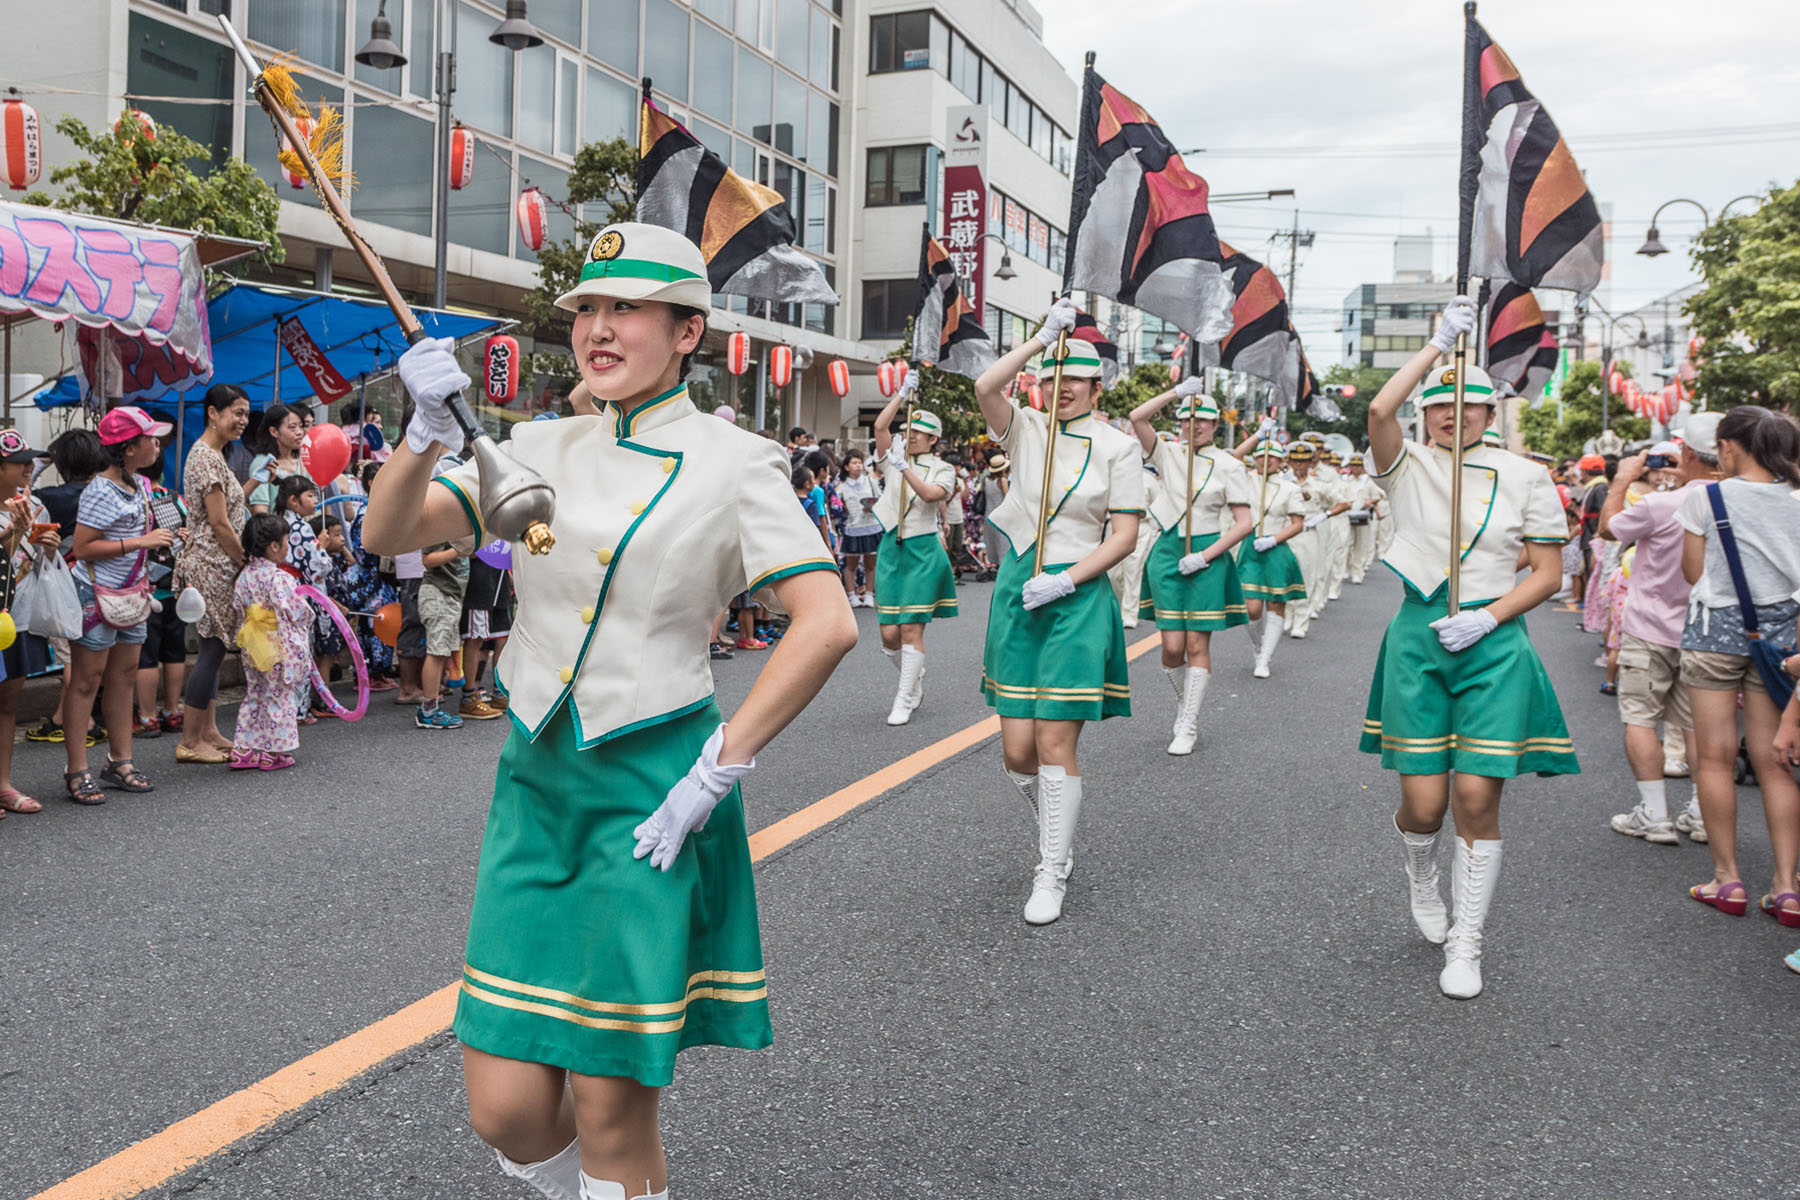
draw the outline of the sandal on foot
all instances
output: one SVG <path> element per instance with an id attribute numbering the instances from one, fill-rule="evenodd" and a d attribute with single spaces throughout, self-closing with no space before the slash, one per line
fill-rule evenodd
<path id="1" fill-rule="evenodd" d="M 228 755 L 209 746 L 191 747 L 184 744 L 177 744 L 174 755 L 176 763 L 203 764 L 222 764 L 228 761 Z"/>
<path id="2" fill-rule="evenodd" d="M 254 750 L 234 750 L 229 759 L 229 770 L 246 770 L 262 768 L 265 758 L 262 752 Z"/>
<path id="3" fill-rule="evenodd" d="M 1760 907 L 1764 913 L 1778 920 L 1781 925 L 1788 927 L 1800 927 L 1800 893 L 1791 891 L 1778 894 L 1766 894 L 1761 898 Z M 1792 901 L 1797 907 L 1791 910 L 1782 906 Z M 0 793 L 0 802 L 4 802 L 4 793 Z"/>
<path id="4" fill-rule="evenodd" d="M 99 774 L 100 780 L 124 791 L 134 793 L 147 793 L 155 790 L 154 784 L 134 766 L 132 759 L 113 760 L 109 758 L 107 764 Z"/>
<path id="5" fill-rule="evenodd" d="M 293 755 L 281 752 L 268 752 L 263 755 L 259 766 L 262 771 L 274 771 L 296 766 L 297 760 Z"/>
<path id="6" fill-rule="evenodd" d="M 13 788 L 0 789 L 0 811 L 27 814 L 42 812 L 42 805 L 40 801 Z"/>
<path id="7" fill-rule="evenodd" d="M 106 803 L 106 798 L 101 788 L 96 784 L 90 771 L 86 769 L 64 773 L 65 787 L 68 793 L 67 798 L 74 803 L 89 806 L 102 805 Z"/>
<path id="8" fill-rule="evenodd" d="M 1729 915 L 1744 916 L 1747 910 L 1747 890 L 1741 881 L 1733 880 L 1716 886 L 1712 895 L 1703 894 L 1701 890 L 1707 884 L 1695 885 L 1689 889 L 1689 894 L 1692 898 Z M 1735 891 L 1735 897 L 1730 894 Z"/>

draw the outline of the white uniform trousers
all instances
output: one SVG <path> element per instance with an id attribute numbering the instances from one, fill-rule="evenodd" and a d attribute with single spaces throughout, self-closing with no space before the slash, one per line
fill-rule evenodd
<path id="1" fill-rule="evenodd" d="M 1133 552 L 1109 570 L 1108 576 L 1120 604 L 1124 628 L 1135 628 L 1139 622 L 1138 612 L 1141 595 L 1143 575 L 1148 556 L 1161 532 L 1160 528 L 1147 515 L 1140 518 L 1138 536 Z"/>
<path id="2" fill-rule="evenodd" d="M 1287 543 L 1293 550 L 1300 566 L 1307 593 L 1307 600 L 1288 604 L 1286 625 L 1291 633 L 1304 636 L 1316 611 L 1313 600 L 1316 595 L 1322 600 L 1325 593 L 1324 574 L 1325 564 L 1322 525 L 1296 535 Z"/>

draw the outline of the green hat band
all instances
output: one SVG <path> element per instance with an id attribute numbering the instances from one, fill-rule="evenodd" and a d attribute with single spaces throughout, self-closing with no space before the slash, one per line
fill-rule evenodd
<path id="1" fill-rule="evenodd" d="M 936 415 L 925 411 L 915 411 L 912 416 L 910 428 L 934 436 L 941 436 L 942 430 L 942 422 Z"/>
<path id="2" fill-rule="evenodd" d="M 665 283 L 672 283 L 702 279 L 700 275 L 672 265 L 643 260 L 627 259 L 611 259 L 587 262 L 581 269 L 579 278 L 581 282 L 603 279 L 642 279 Z"/>
<path id="3" fill-rule="evenodd" d="M 1217 420 L 1220 416 L 1219 410 L 1214 406 L 1207 404 L 1196 406 L 1185 404 L 1178 407 L 1175 414 L 1175 419 L 1179 420 L 1194 419 L 1208 419 Z"/>
<path id="4" fill-rule="evenodd" d="M 1101 360 L 1097 352 L 1086 346 L 1084 339 L 1071 339 L 1067 345 L 1067 352 L 1063 360 L 1064 369 L 1072 367 L 1083 367 L 1098 370 L 1101 366 Z M 1057 363 L 1053 351 L 1046 351 L 1039 364 L 1039 372 L 1053 372 Z"/>
<path id="5" fill-rule="evenodd" d="M 1454 384 L 1441 384 L 1424 390 L 1422 394 L 1422 400 L 1428 401 L 1434 397 L 1445 395 L 1453 395 L 1456 389 Z M 1474 383 L 1468 383 L 1464 385 L 1464 396 L 1474 396 L 1491 397 L 1494 390 L 1491 386 Z"/>

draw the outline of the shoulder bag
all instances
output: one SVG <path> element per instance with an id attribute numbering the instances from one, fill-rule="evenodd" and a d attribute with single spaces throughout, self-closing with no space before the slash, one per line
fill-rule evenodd
<path id="1" fill-rule="evenodd" d="M 118 589 L 104 586 L 95 581 L 91 585 L 95 595 L 98 622 L 119 630 L 129 629 L 146 621 L 152 609 L 152 592 L 149 577 L 145 570 L 147 551 L 140 550 L 126 583 Z M 139 493 L 144 501 L 147 533 L 155 524 L 146 490 L 140 486 Z"/>
<path id="2" fill-rule="evenodd" d="M 1763 638 L 1759 629 L 1756 613 L 1722 496 L 1721 485 L 1715 481 L 1706 487 L 1721 544 L 1730 572 L 1737 597 L 1748 642 L 1748 653 L 1759 673 L 1770 697 L 1778 709 L 1786 707 L 1795 689 L 1795 680 L 1786 673 L 1783 661 L 1797 652 L 1793 647 L 1782 648 L 1772 644 Z"/>

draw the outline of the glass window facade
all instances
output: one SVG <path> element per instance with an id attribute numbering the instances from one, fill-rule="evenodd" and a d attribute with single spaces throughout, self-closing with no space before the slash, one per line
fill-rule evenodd
<path id="1" fill-rule="evenodd" d="M 773 83 L 773 68 L 767 59 L 740 45 L 737 50 L 737 107 L 735 127 L 739 132 L 765 142 L 770 142 L 770 116 L 772 109 Z"/>
<path id="2" fill-rule="evenodd" d="M 351 141 L 353 166 L 358 183 L 349 201 L 357 220 L 365 220 L 423 235 L 430 235 L 434 146 L 431 122 L 392 108 L 373 106 L 357 109 Z M 484 154 L 487 161 L 476 164 L 475 181 L 499 179 L 504 189 L 508 185 L 500 165 Z M 267 157 L 273 162 L 272 133 Z"/>
<path id="3" fill-rule="evenodd" d="M 644 74 L 649 77 L 658 91 L 685 102 L 688 96 L 689 17 L 686 10 L 668 0 L 644 0 Z"/>
<path id="4" fill-rule="evenodd" d="M 529 20 L 545 35 L 556 38 L 572 47 L 578 47 L 581 43 L 582 0 L 532 0 L 528 8 Z M 504 8 L 503 3 L 496 7 Z"/>
<path id="5" fill-rule="evenodd" d="M 877 207 L 921 204 L 927 201 L 926 179 L 929 147 L 924 145 L 874 148 L 868 151 L 865 193 L 865 207 Z"/>
<path id="6" fill-rule="evenodd" d="M 862 327 L 860 335 L 863 340 L 897 339 L 905 336 L 907 321 L 916 315 L 919 298 L 918 279 L 910 277 L 898 280 L 866 280 L 863 285 Z"/>
<path id="7" fill-rule="evenodd" d="M 258 106 L 247 104 L 244 113 L 243 158 L 260 176 L 271 184 L 282 199 L 309 207 L 318 208 L 320 204 L 310 187 L 292 188 L 284 170 L 278 163 L 276 137 L 270 121 Z M 327 103 L 341 107 L 344 96 L 342 88 L 330 86 L 296 70 L 293 77 L 301 95 L 309 104 Z M 350 198 L 353 210 L 360 215 L 362 211 L 363 190 L 360 170 L 353 160 L 351 168 L 357 172 L 359 185 Z M 424 147 L 426 173 L 420 176 L 421 186 L 428 186 L 432 148 L 427 134 L 427 143 Z M 350 147 L 353 159 L 359 144 L 353 142 Z M 151 110 L 156 119 L 161 120 L 161 114 Z"/>
<path id="8" fill-rule="evenodd" d="M 732 117 L 735 54 L 733 41 L 728 35 L 702 21 L 694 23 L 692 104 L 696 109 L 729 124 Z"/>
<path id="9" fill-rule="evenodd" d="M 802 76 L 807 73 L 810 56 L 810 21 L 812 5 L 811 0 L 775 0 L 777 7 L 777 52 L 780 63 Z"/>
<path id="10" fill-rule="evenodd" d="M 518 117 L 517 140 L 524 144 L 547 152 L 552 150 L 555 131 L 555 98 L 558 71 L 556 51 L 547 43 L 518 53 L 516 63 L 518 74 Z"/>
<path id="11" fill-rule="evenodd" d="M 211 149 L 214 165 L 222 164 L 232 151 L 232 104 L 235 61 L 227 47 L 138 13 L 132 13 L 128 25 L 129 50 L 126 89 L 134 95 L 209 98 L 222 101 L 215 105 L 137 101 L 138 105 L 161 126 L 172 128 Z M 259 110 L 249 116 L 268 125 Z"/>
<path id="12" fill-rule="evenodd" d="M 593 56 L 633 77 L 638 76 L 639 0 L 588 0 L 587 50 Z"/>
<path id="13" fill-rule="evenodd" d="M 487 40 L 496 23 L 492 15 L 460 3 L 456 7 L 457 64 L 455 104 L 456 115 L 467 124 L 509 138 L 513 131 L 512 113 L 514 53 Z"/>
<path id="14" fill-rule="evenodd" d="M 586 118 L 583 134 L 583 142 L 603 141 L 616 137 L 636 138 L 638 126 L 639 93 L 629 85 L 590 66 L 586 72 L 587 80 L 585 112 Z"/>
<path id="15" fill-rule="evenodd" d="M 807 152 L 808 90 L 804 83 L 783 71 L 777 71 L 775 77 L 775 119 L 772 143 L 778 151 L 798 157 L 804 157 Z"/>
<path id="16" fill-rule="evenodd" d="M 302 60 L 338 72 L 343 72 L 346 19 L 346 0 L 283 0 L 279 3 L 252 4 L 247 15 L 247 32 L 250 39 L 295 54 Z"/>

